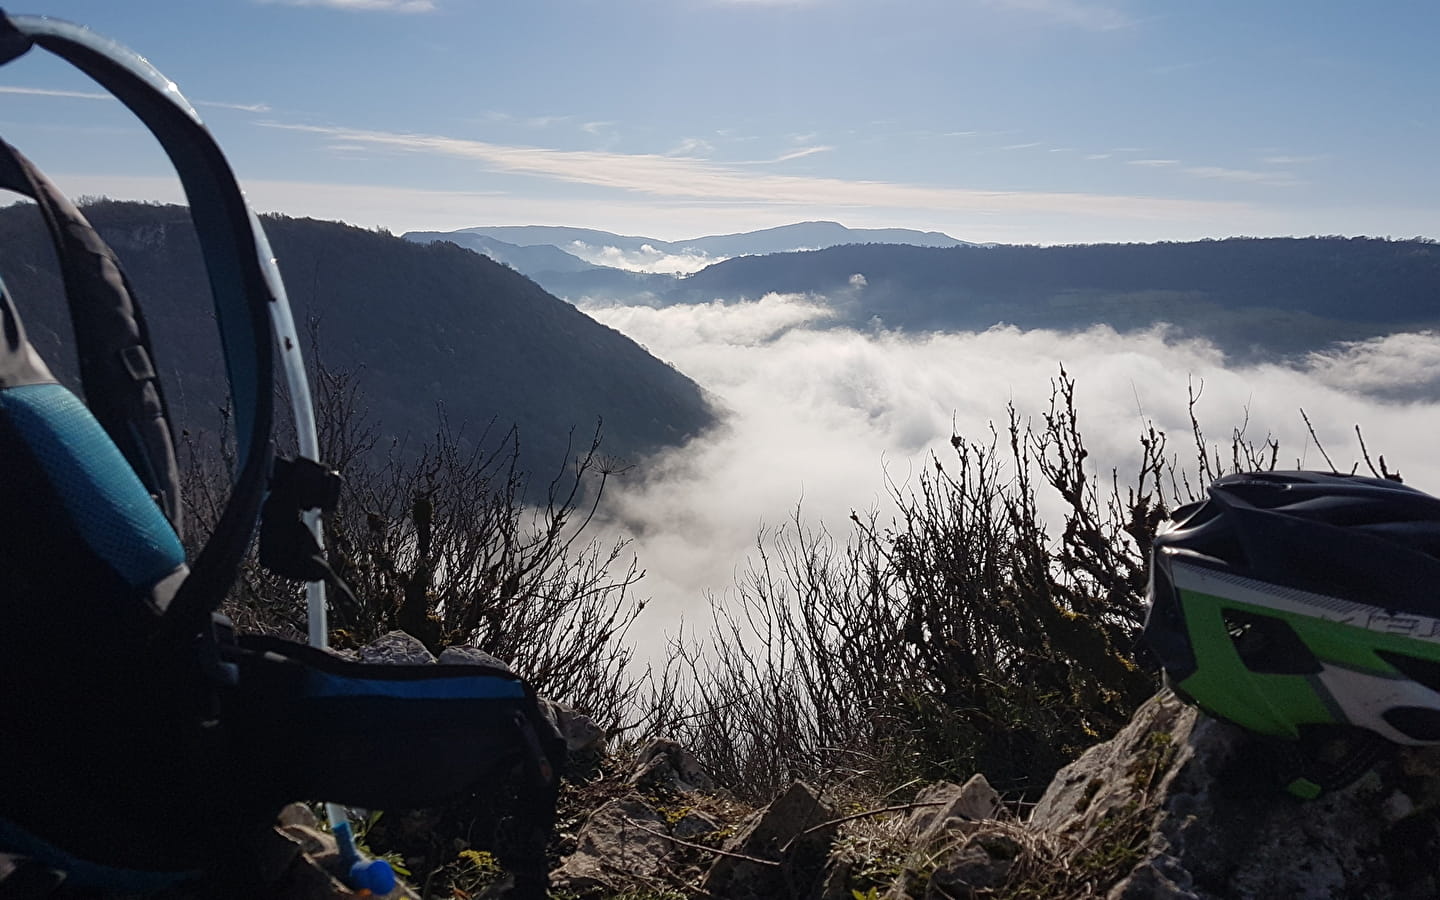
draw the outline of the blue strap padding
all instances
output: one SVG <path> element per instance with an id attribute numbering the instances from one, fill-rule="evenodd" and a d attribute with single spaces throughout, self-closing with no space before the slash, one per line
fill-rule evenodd
<path id="1" fill-rule="evenodd" d="M 184 563 L 184 551 L 172 528 L 133 470 L 88 410 L 69 390 L 59 384 L 22 385 L 0 392 L 0 415 L 7 417 L 39 464 L 73 524 L 91 550 L 131 586 L 147 589 L 171 574 Z"/>
<path id="2" fill-rule="evenodd" d="M 197 871 L 167 872 L 125 869 L 92 862 L 77 857 L 7 820 L 0 817 L 0 849 L 32 860 L 66 875 L 65 886 L 102 889 L 113 892 L 142 893 L 153 893 L 198 877 L 201 873 Z"/>
<path id="3" fill-rule="evenodd" d="M 277 322 L 291 320 L 274 260 L 259 255 L 267 244 L 219 147 L 173 84 L 141 57 L 118 44 L 72 24 L 37 16 L 6 17 L 0 12 L 0 65 L 38 45 L 65 59 L 96 80 L 143 121 L 172 160 L 185 191 L 210 284 L 234 404 L 237 465 L 233 474 L 234 487 L 220 516 L 165 613 L 168 635 L 183 639 L 204 626 L 233 583 L 257 522 L 270 470 L 273 415 L 273 313 Z M 298 348 L 290 347 L 286 355 L 298 360 Z"/>
<path id="4" fill-rule="evenodd" d="M 515 680 L 484 676 L 414 679 L 367 679 L 351 678 L 312 671 L 307 676 L 305 695 L 308 699 L 351 697 L 390 698 L 408 700 L 524 699 L 525 691 L 522 683 Z"/>

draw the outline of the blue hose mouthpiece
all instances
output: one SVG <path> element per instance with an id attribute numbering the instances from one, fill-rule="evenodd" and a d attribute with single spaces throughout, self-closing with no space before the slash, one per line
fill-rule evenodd
<path id="1" fill-rule="evenodd" d="M 385 860 L 375 859 L 361 859 L 350 866 L 347 880 L 351 888 L 357 890 L 369 890 L 373 895 L 382 896 L 390 894 L 396 887 L 396 876 L 391 866 Z"/>
<path id="2" fill-rule="evenodd" d="M 395 889 L 397 881 L 395 874 L 389 863 L 383 860 L 363 858 L 356 846 L 351 824 L 343 819 L 332 825 L 332 832 L 336 840 L 340 856 L 340 865 L 345 869 L 347 886 L 358 891 L 367 891 L 378 896 L 388 895 Z"/>

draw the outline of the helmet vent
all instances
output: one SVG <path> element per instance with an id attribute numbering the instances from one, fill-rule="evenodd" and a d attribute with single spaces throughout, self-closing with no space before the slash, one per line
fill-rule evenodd
<path id="1" fill-rule="evenodd" d="M 1425 707 L 1399 706 L 1387 710 L 1381 715 L 1387 723 L 1397 730 L 1417 741 L 1440 742 L 1440 710 Z"/>
<path id="2" fill-rule="evenodd" d="M 1320 673 L 1322 665 L 1295 631 L 1282 619 L 1241 610 L 1223 609 L 1222 616 L 1228 634 L 1238 656 L 1247 669 L 1258 674 L 1275 674 L 1306 675 Z"/>
<path id="3" fill-rule="evenodd" d="M 1376 650 L 1375 655 L 1408 678 L 1440 694 L 1440 662 L 1390 651 Z"/>

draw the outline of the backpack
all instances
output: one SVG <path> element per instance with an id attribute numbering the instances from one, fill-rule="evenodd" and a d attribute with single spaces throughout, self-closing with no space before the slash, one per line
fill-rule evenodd
<path id="1" fill-rule="evenodd" d="M 49 18 L 0 15 L 0 66 L 37 45 L 76 65 L 122 101 L 158 138 L 181 178 L 206 267 L 226 362 L 237 448 L 230 494 L 210 538 L 191 560 L 182 548 L 182 508 L 172 431 L 144 317 L 115 255 L 73 205 L 22 154 L 0 140 L 0 186 L 33 200 L 50 233 L 60 264 L 86 403 L 56 381 L 28 339 L 16 302 L 0 284 L 0 855 L 0 896 L 47 896 L 48 886 L 144 894 L 195 881 L 207 895 L 266 896 L 250 852 L 286 803 L 307 799 L 379 810 L 431 807 L 466 798 L 481 788 L 511 797 L 510 841 L 496 851 L 514 877 L 516 896 L 544 897 L 546 850 L 564 745 L 529 684 L 500 665 L 365 665 L 311 647 L 270 637 L 238 636 L 217 610 L 259 530 L 260 561 L 285 576 L 311 582 L 312 640 L 325 638 L 323 581 L 343 591 L 319 548 L 316 512 L 334 504 L 339 478 L 320 464 L 300 345 L 269 245 L 218 147 L 175 87 L 140 57 L 80 27 Z M 277 356 L 294 406 L 301 457 L 277 458 L 272 445 Z"/>

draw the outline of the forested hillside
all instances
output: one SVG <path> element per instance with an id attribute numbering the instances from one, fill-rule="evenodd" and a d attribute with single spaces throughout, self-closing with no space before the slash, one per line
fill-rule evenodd
<path id="1" fill-rule="evenodd" d="M 1104 323 L 1123 330 L 1167 321 L 1186 332 L 1213 338 L 1232 354 L 1282 354 L 1312 349 L 1329 342 L 1440 324 L 1440 247 L 1432 242 L 1352 238 L 1257 239 L 1237 238 L 1218 241 L 1042 247 L 1022 246 L 931 248 L 885 245 L 852 245 L 811 252 L 741 258 L 719 263 L 676 282 L 662 295 L 664 302 L 709 302 L 715 299 L 755 298 L 770 292 L 824 294 L 848 323 L 920 330 L 983 329 L 1002 322 L 1025 327 L 1072 328 Z"/>
<path id="2" fill-rule="evenodd" d="M 604 420 L 605 452 L 632 459 L 663 447 L 678 445 L 708 425 L 713 417 L 698 386 L 627 338 L 550 295 L 527 278 L 480 255 L 447 244 L 419 245 L 385 234 L 317 220 L 273 216 L 263 219 L 302 329 L 313 321 L 324 361 L 330 368 L 357 373 L 371 418 L 381 429 L 383 448 L 393 439 L 418 444 L 434 434 L 439 409 L 472 440 L 494 420 L 491 438 L 497 441 L 513 424 L 519 428 L 522 464 L 531 471 L 551 475 L 564 463 L 572 428 L 578 451 L 588 446 L 598 418 Z M 194 427 L 213 427 L 223 384 L 206 283 L 194 237 L 184 208 L 103 201 L 86 207 L 87 215 L 118 253 L 141 298 L 155 339 L 155 356 L 181 421 Z M 0 209 L 0 266 L 38 345 L 57 370 L 73 371 L 62 342 L 63 304 L 48 238 L 32 206 Z"/>

